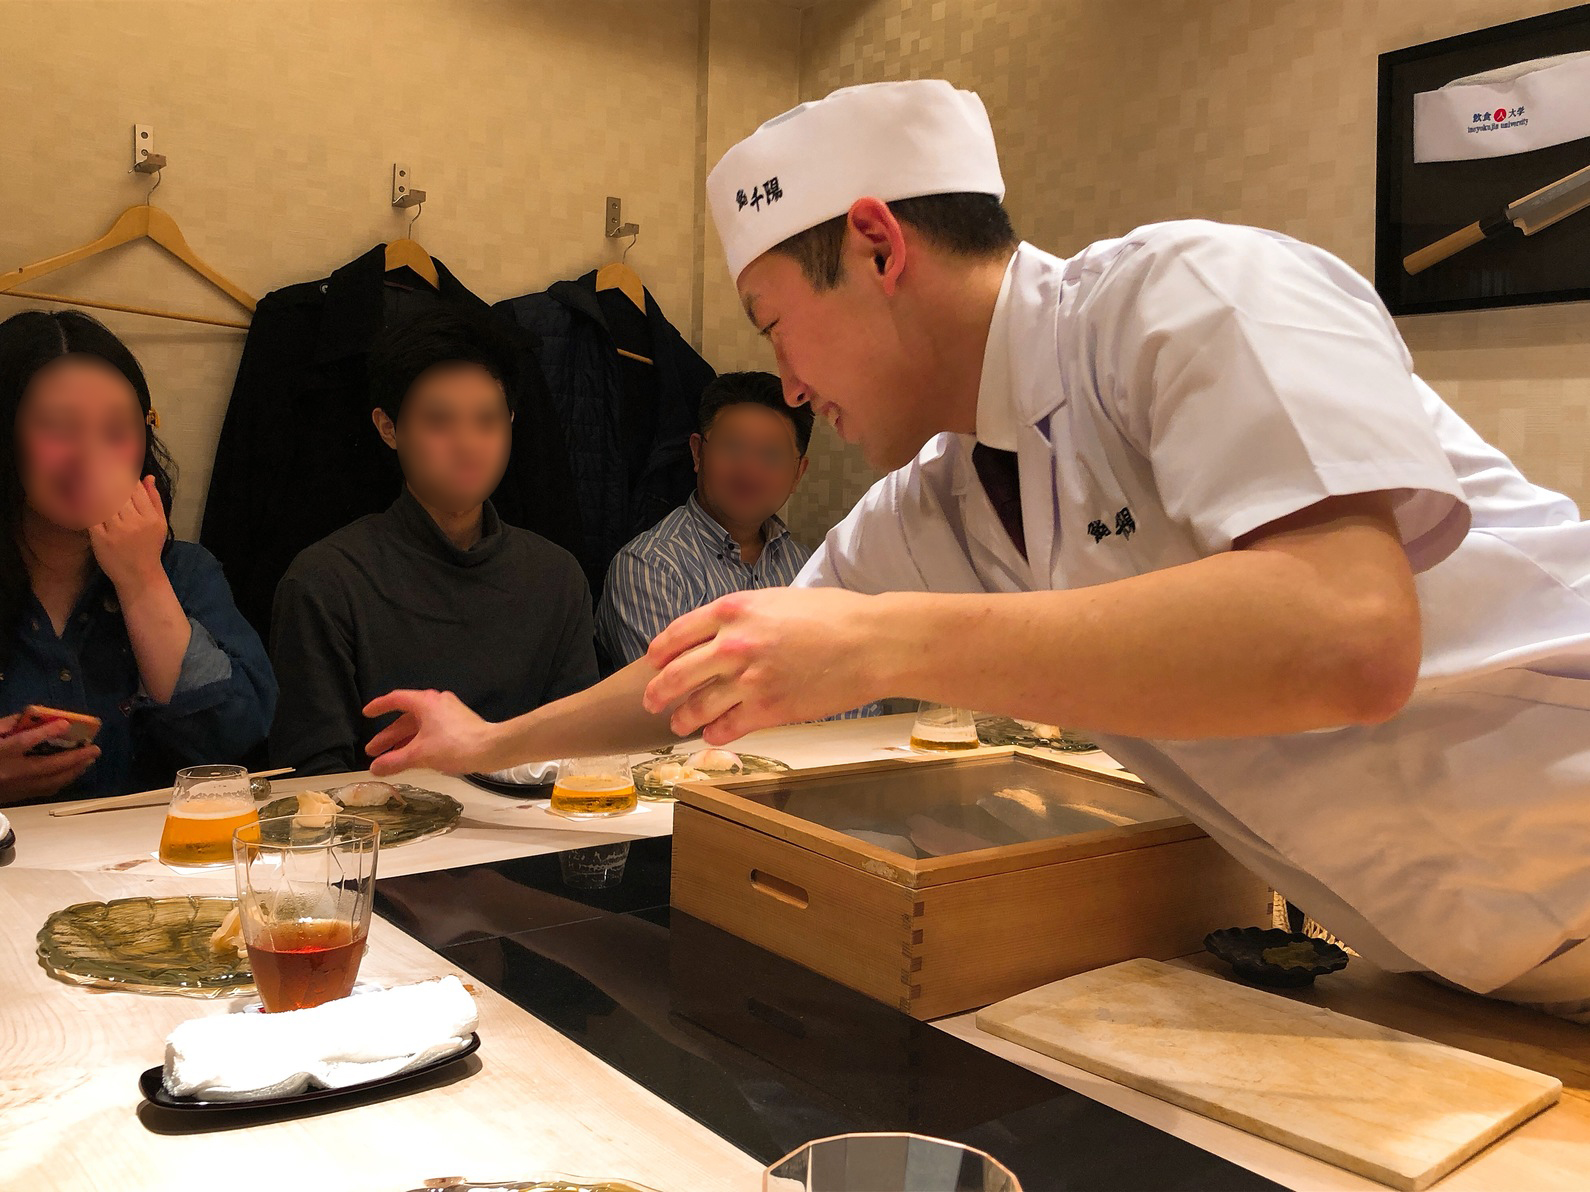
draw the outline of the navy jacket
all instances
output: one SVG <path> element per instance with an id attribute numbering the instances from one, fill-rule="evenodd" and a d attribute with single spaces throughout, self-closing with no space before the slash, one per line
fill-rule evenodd
<path id="1" fill-rule="evenodd" d="M 365 354 L 380 327 L 438 301 L 487 315 L 489 308 L 437 261 L 440 286 L 435 291 L 405 270 L 386 276 L 384 245 L 378 246 L 321 280 L 289 286 L 265 295 L 253 316 L 216 453 L 200 539 L 224 566 L 239 608 L 267 641 L 274 590 L 294 558 L 307 547 L 361 517 L 388 509 L 403 486 L 395 453 L 381 443 L 371 422 Z M 527 333 L 509 331 L 519 339 L 523 355 L 509 468 L 491 501 L 505 523 L 534 531 L 573 552 L 581 546 L 580 521 L 565 445 Z"/>
<path id="2" fill-rule="evenodd" d="M 622 546 L 683 503 L 696 486 L 688 438 L 697 430 L 700 395 L 716 374 L 664 317 L 648 290 L 644 314 L 618 290 L 595 291 L 595 270 L 574 281 L 557 282 L 546 291 L 509 300 L 495 307 L 533 335 L 569 456 L 585 532 L 576 553 L 597 596 L 612 558 Z M 645 365 L 618 354 L 621 347 L 653 361 Z"/>

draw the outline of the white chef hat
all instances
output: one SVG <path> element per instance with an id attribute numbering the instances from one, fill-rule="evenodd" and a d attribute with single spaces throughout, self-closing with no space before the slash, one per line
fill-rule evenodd
<path id="1" fill-rule="evenodd" d="M 774 117 L 728 151 L 707 177 L 708 203 L 734 278 L 759 255 L 791 236 L 847 212 L 856 199 L 867 196 L 887 201 L 937 194 L 980 193 L 1003 199 L 1004 187 L 990 121 L 980 98 L 941 79 L 848 86 Z"/>

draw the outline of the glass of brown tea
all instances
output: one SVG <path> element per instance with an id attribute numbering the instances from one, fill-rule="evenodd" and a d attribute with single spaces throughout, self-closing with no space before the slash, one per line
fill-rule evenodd
<path id="1" fill-rule="evenodd" d="M 352 990 L 366 946 L 380 834 L 375 821 L 348 815 L 302 814 L 260 820 L 237 829 L 232 843 L 243 938 L 263 1008 L 268 1013 L 308 1008 L 347 996 Z"/>
<path id="2" fill-rule="evenodd" d="M 550 810 L 555 814 L 571 818 L 604 818 L 633 812 L 639 805 L 628 755 L 603 755 L 561 760 L 550 798 Z"/>
<path id="3" fill-rule="evenodd" d="M 245 768 L 239 765 L 203 765 L 179 770 L 160 839 L 158 857 L 164 863 L 180 866 L 226 865 L 232 861 L 232 836 L 236 829 L 257 819 L 257 811 Z"/>

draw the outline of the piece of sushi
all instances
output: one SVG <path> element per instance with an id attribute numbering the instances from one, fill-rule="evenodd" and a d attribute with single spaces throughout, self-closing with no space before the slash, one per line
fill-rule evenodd
<path id="1" fill-rule="evenodd" d="M 704 771 L 693 768 L 686 762 L 665 762 L 654 767 L 649 773 L 649 779 L 657 785 L 672 786 L 678 783 L 704 780 L 709 777 Z"/>
<path id="2" fill-rule="evenodd" d="M 693 769 L 710 773 L 736 773 L 743 770 L 743 761 L 738 755 L 726 749 L 710 748 L 691 754 L 685 764 Z"/>
<path id="3" fill-rule="evenodd" d="M 333 793 L 342 806 L 348 808 L 362 808 L 384 806 L 399 796 L 398 788 L 390 783 L 375 781 L 363 781 L 349 784 L 336 789 Z"/>

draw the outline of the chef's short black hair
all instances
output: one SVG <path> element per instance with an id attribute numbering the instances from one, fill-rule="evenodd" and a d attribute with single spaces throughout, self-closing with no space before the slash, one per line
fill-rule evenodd
<path id="1" fill-rule="evenodd" d="M 724 373 L 709 383 L 703 391 L 699 407 L 699 426 L 703 435 L 709 430 L 718 413 L 727 406 L 745 403 L 759 404 L 778 411 L 793 423 L 800 456 L 806 455 L 813 432 L 814 414 L 808 403 L 793 407 L 784 400 L 782 383 L 776 375 L 758 371 Z"/>
<path id="2" fill-rule="evenodd" d="M 895 200 L 886 205 L 900 222 L 913 228 L 933 246 L 952 254 L 977 260 L 1006 255 L 1015 249 L 1019 241 L 1009 217 L 999 198 L 989 194 L 955 193 Z M 842 249 L 849 215 L 841 215 L 788 238 L 770 250 L 795 258 L 809 282 L 819 291 L 837 286 L 842 272 Z"/>
<path id="3" fill-rule="evenodd" d="M 372 342 L 368 356 L 367 371 L 372 409 L 382 409 L 395 423 L 409 389 L 424 372 L 437 365 L 463 363 L 478 365 L 502 385 L 510 413 L 515 409 L 518 374 L 518 352 L 506 333 L 490 316 L 438 305 L 415 313 L 383 328 Z"/>

